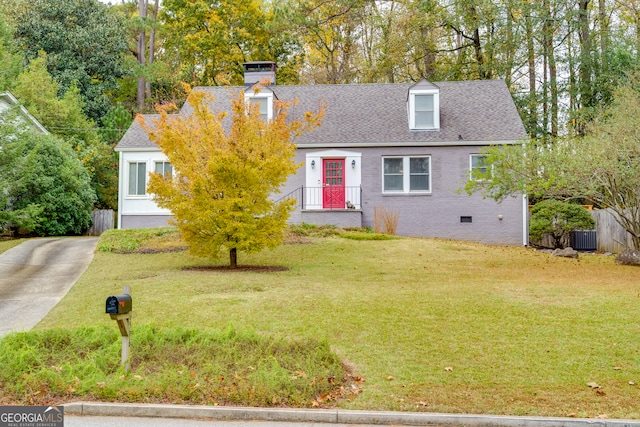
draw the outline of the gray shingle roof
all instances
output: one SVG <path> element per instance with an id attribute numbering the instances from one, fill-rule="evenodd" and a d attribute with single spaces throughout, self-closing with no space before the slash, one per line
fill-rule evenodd
<path id="1" fill-rule="evenodd" d="M 460 144 L 501 142 L 519 140 L 527 135 L 505 82 L 501 80 L 480 81 L 438 82 L 433 84 L 426 82 L 428 88 L 440 88 L 440 130 L 413 131 L 409 129 L 407 113 L 407 99 L 409 91 L 415 84 L 362 84 L 328 85 L 278 86 L 270 87 L 277 99 L 289 101 L 296 99 L 300 102 L 289 109 L 289 116 L 295 119 L 301 119 L 306 111 L 316 111 L 321 104 L 327 105 L 323 124 L 312 133 L 306 134 L 294 140 L 299 145 L 325 147 L 350 145 L 357 146 L 382 144 L 387 145 L 409 145 Z M 213 109 L 218 112 L 229 111 L 230 101 L 244 88 L 236 87 L 199 87 L 194 90 L 209 92 L 214 98 Z M 116 150 L 154 147 L 138 123 L 134 123 L 117 146 Z M 190 114 L 190 106 L 186 103 L 180 114 Z"/>

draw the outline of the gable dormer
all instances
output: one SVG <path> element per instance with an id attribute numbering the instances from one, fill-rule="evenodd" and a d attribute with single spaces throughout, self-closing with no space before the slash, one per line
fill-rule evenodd
<path id="1" fill-rule="evenodd" d="M 440 101 L 439 97 L 440 91 L 439 87 L 432 83 L 425 80 L 423 80 L 413 85 L 409 90 L 407 104 L 409 126 L 410 130 L 440 130 Z"/>

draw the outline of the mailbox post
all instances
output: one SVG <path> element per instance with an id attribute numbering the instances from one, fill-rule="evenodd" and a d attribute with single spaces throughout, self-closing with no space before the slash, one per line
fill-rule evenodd
<path id="1" fill-rule="evenodd" d="M 130 286 L 125 286 L 122 295 L 109 296 L 106 300 L 106 314 L 110 315 L 111 319 L 116 320 L 122 336 L 122 343 L 121 364 L 123 367 L 125 372 L 129 372 L 129 350 L 131 326 L 132 308 L 132 299 L 130 295 Z"/>

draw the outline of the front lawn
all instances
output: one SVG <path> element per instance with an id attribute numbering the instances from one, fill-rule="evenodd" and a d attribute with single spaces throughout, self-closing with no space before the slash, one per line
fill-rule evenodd
<path id="1" fill-rule="evenodd" d="M 133 300 L 133 334 L 143 325 L 169 330 L 188 328 L 209 333 L 232 328 L 276 340 L 326 342 L 358 383 L 348 385 L 358 392 L 337 402 L 340 407 L 354 409 L 623 418 L 640 418 L 640 355 L 637 342 L 640 338 L 640 269 L 616 265 L 612 256 L 582 254 L 579 260 L 558 258 L 526 248 L 488 246 L 466 242 L 426 239 L 361 240 L 337 236 L 296 238 L 272 251 L 239 256 L 239 264 L 287 267 L 284 271 L 261 272 L 208 270 L 206 261 L 189 255 L 164 235 L 157 251 L 147 242 L 141 253 L 118 253 L 114 248 L 96 253 L 93 263 L 69 293 L 36 328 L 41 331 L 55 328 L 106 327 L 117 331 L 117 325 L 104 313 L 106 296 L 121 293 L 124 284 L 130 286 Z M 314 406 L 319 400 L 312 397 L 299 406 Z M 82 400 L 73 394 L 68 400 Z"/>

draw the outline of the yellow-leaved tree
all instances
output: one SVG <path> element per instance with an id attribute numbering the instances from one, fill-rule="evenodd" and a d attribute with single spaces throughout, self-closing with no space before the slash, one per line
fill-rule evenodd
<path id="1" fill-rule="evenodd" d="M 148 187 L 158 205 L 171 211 L 176 225 L 189 248 L 190 253 L 215 260 L 228 250 L 231 269 L 237 267 L 237 251 L 251 253 L 278 246 L 283 240 L 287 220 L 295 202 L 289 199 L 275 203 L 271 196 L 279 192 L 287 178 L 301 166 L 295 162 L 295 137 L 320 125 L 325 110 L 320 106 L 318 113 L 306 113 L 303 121 L 287 120 L 288 103 L 278 102 L 273 119 L 266 121 L 261 117 L 258 106 L 246 103 L 243 91 L 232 101 L 231 126 L 227 130 L 223 125 L 224 113 L 217 114 L 209 107 L 214 100 L 201 91 L 192 91 L 187 98 L 193 112 L 189 115 L 172 115 L 162 112 L 153 127 L 143 123 L 150 137 L 166 155 L 174 170 L 174 175 L 152 173 Z"/>

